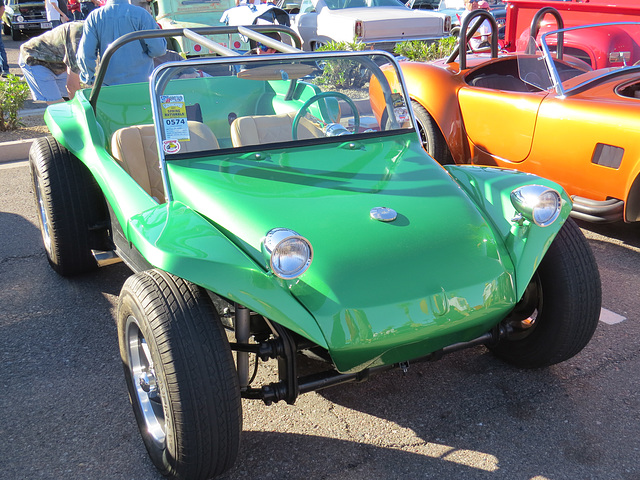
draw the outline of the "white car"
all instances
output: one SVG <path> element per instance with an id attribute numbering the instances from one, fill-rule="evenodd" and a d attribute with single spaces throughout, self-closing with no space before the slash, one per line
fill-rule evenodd
<path id="1" fill-rule="evenodd" d="M 438 12 L 410 9 L 398 0 L 301 0 L 299 10 L 293 6 L 291 0 L 281 0 L 279 7 L 291 11 L 290 17 L 291 27 L 302 37 L 304 50 L 314 50 L 330 41 L 343 42 L 359 41 L 378 49 L 392 51 L 396 43 L 409 40 L 435 40 L 449 36 L 451 18 Z"/>

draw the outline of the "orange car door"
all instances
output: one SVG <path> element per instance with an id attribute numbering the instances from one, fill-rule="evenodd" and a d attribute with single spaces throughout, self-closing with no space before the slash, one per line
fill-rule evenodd
<path id="1" fill-rule="evenodd" d="M 497 164 L 501 165 L 498 159 L 506 159 L 512 162 L 520 162 L 526 159 L 530 151 L 535 128 L 538 109 L 545 94 L 513 92 L 468 86 L 464 86 L 459 90 L 458 97 L 465 128 L 472 150 L 478 149 L 495 158 Z M 477 155 L 473 155 L 472 162 L 477 163 Z"/>

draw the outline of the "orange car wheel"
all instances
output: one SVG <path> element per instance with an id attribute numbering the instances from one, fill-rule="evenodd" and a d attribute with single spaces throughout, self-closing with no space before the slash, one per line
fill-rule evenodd
<path id="1" fill-rule="evenodd" d="M 453 164 L 452 156 L 443 135 L 434 119 L 421 104 L 412 99 L 412 107 L 414 112 L 421 141 L 423 147 L 428 154 L 441 164 Z"/>

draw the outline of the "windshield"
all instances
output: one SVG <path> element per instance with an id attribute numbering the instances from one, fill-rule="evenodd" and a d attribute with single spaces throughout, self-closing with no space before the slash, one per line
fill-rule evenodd
<path id="1" fill-rule="evenodd" d="M 460 10 L 464 10 L 465 8 L 465 0 L 441 0 L 439 5 L 438 10 L 451 9 Z"/>
<path id="2" fill-rule="evenodd" d="M 541 28 L 541 39 L 537 45 L 530 37 L 526 51 L 530 53 L 534 52 L 543 57 L 544 61 L 535 62 L 526 58 L 519 59 L 520 74 L 522 79 L 530 83 L 532 78 L 536 82 L 540 81 L 539 87 L 545 89 L 553 86 L 559 95 L 569 94 L 572 89 L 580 88 L 604 76 L 617 75 L 623 70 L 631 67 L 640 61 L 640 22 L 626 22 L 592 25 L 551 31 L 551 27 Z"/>
<path id="3" fill-rule="evenodd" d="M 349 139 L 364 139 L 412 128 L 411 119 L 395 62 L 390 56 L 360 53 L 334 53 L 328 54 L 309 54 L 230 57 L 223 59 L 196 59 L 160 65 L 152 75 L 154 116 L 164 155 L 170 157 L 207 151 L 212 154 L 227 149 L 282 148 L 282 144 L 288 143 L 288 149 L 311 142 L 343 142 Z M 370 83 L 375 80 L 377 94 L 374 98 L 369 95 Z"/>
<path id="4" fill-rule="evenodd" d="M 358 8 L 379 7 L 383 6 L 387 7 L 391 6 L 396 7 L 401 6 L 407 8 L 404 4 L 398 0 L 325 0 L 327 7 L 331 10 L 354 8 Z"/>

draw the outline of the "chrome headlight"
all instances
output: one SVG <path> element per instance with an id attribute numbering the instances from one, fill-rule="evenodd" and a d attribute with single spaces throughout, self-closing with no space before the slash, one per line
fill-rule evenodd
<path id="1" fill-rule="evenodd" d="M 274 274 L 283 279 L 293 279 L 299 277 L 307 270 L 311 263 L 313 255 L 313 250 L 309 241 L 292 230 L 284 228 L 275 228 L 268 232 L 262 242 L 262 251 Z"/>
<path id="2" fill-rule="evenodd" d="M 15 17 L 15 21 L 18 23 L 20 23 L 24 22 L 24 17 L 21 15 L 19 15 Z"/>
<path id="3" fill-rule="evenodd" d="M 544 227 L 551 225 L 559 216 L 562 206 L 562 200 L 560 194 L 554 189 L 540 185 L 526 185 L 513 190 L 510 197 L 513 205 L 522 216 L 539 226 Z"/>

